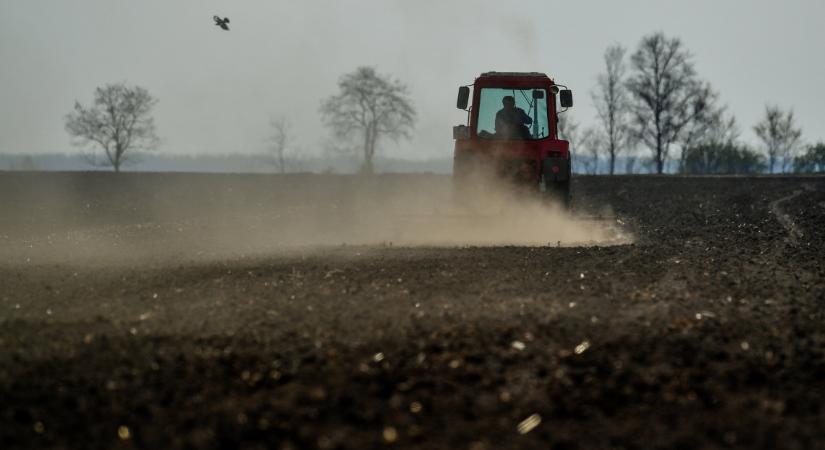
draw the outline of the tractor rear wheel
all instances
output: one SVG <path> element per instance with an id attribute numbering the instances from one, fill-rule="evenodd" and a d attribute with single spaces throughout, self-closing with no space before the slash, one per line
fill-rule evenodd
<path id="1" fill-rule="evenodd" d="M 570 191 L 571 169 L 570 159 L 557 156 L 555 157 L 548 157 L 543 160 L 542 169 L 542 178 L 544 185 L 544 192 L 549 201 L 551 201 L 565 210 L 569 210 L 571 201 Z"/>

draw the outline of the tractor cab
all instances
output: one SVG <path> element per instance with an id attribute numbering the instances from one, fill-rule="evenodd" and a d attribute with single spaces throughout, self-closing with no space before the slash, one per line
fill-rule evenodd
<path id="1" fill-rule="evenodd" d="M 489 173 L 512 182 L 554 195 L 566 205 L 569 201 L 570 161 L 569 142 L 558 138 L 557 116 L 573 105 L 571 90 L 557 84 L 545 74 L 533 72 L 487 72 L 478 77 L 472 85 L 460 86 L 458 94 L 457 107 L 467 112 L 467 123 L 453 128 L 453 136 L 455 140 L 453 173 L 457 183 L 461 185 L 469 172 L 476 171 L 479 166 L 485 166 Z"/>

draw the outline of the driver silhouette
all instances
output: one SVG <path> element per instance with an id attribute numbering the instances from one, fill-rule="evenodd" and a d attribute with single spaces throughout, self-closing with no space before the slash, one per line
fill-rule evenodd
<path id="1" fill-rule="evenodd" d="M 506 96 L 502 98 L 503 108 L 497 112 L 495 120 L 495 130 L 496 136 L 506 139 L 520 138 L 525 139 L 530 139 L 530 132 L 527 126 L 534 122 L 524 110 L 515 106 L 515 100 L 513 96 Z"/>

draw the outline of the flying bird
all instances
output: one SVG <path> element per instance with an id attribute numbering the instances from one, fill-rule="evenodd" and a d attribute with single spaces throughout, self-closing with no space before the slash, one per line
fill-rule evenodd
<path id="1" fill-rule="evenodd" d="M 216 25 L 227 31 L 229 30 L 229 28 L 227 24 L 231 22 L 230 21 L 229 18 L 225 18 L 221 19 L 219 16 L 215 15 L 213 18 L 215 22 L 215 26 Z"/>

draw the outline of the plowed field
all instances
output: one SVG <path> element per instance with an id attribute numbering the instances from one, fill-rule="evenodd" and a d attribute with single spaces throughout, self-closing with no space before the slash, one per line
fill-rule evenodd
<path id="1" fill-rule="evenodd" d="M 521 207 L 478 218 L 448 207 L 449 178 L 437 176 L 380 176 L 367 179 L 322 175 L 258 176 L 233 175 L 0 173 L 0 448 L 239 448 L 316 449 L 417 448 L 427 449 L 760 448 L 824 448 L 825 437 L 825 178 L 578 177 L 573 182 L 573 218 Z"/>

